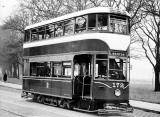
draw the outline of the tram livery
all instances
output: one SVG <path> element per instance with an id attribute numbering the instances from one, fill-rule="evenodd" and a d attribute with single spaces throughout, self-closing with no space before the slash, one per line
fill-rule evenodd
<path id="1" fill-rule="evenodd" d="M 98 7 L 81 11 L 31 25 L 26 27 L 25 32 L 25 37 L 23 46 L 24 52 L 24 69 L 23 78 L 22 97 L 32 97 L 35 101 L 56 106 L 63 107 L 63 108 L 80 110 L 88 112 L 97 112 L 101 114 L 111 112 L 132 112 L 133 110 L 129 103 L 129 51 L 130 41 L 129 22 L 130 18 L 127 12 L 105 7 Z"/>

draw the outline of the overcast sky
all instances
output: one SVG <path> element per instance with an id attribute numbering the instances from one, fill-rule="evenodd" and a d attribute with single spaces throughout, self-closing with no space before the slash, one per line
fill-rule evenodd
<path id="1" fill-rule="evenodd" d="M 0 0 L 0 26 L 2 24 L 4 19 L 8 17 L 8 16 L 12 14 L 10 13 L 14 13 L 15 9 L 18 7 L 18 3 L 17 0 Z"/>

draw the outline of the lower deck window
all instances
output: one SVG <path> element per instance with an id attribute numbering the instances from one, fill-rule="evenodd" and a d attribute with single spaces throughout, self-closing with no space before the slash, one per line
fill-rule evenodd
<path id="1" fill-rule="evenodd" d="M 52 77 L 71 77 L 72 72 L 71 67 L 71 62 L 56 62 L 58 63 L 54 62 L 53 61 L 52 68 Z"/>
<path id="2" fill-rule="evenodd" d="M 96 77 L 97 79 L 102 78 L 107 78 L 107 73 L 108 61 L 106 60 L 97 60 L 96 63 Z"/>
<path id="3" fill-rule="evenodd" d="M 55 77 L 61 76 L 62 72 L 61 73 L 62 69 L 62 65 L 59 61 L 59 63 L 53 63 L 52 66 L 52 76 Z"/>
<path id="4" fill-rule="evenodd" d="M 71 77 L 72 71 L 71 66 L 71 62 L 69 61 L 65 62 L 31 62 L 30 65 L 30 76 L 34 76 L 45 77 Z"/>
<path id="5" fill-rule="evenodd" d="M 126 61 L 122 59 L 110 59 L 109 62 L 109 77 L 110 79 L 119 80 L 125 80 L 126 78 L 126 73 L 127 75 L 126 70 Z"/>
<path id="6" fill-rule="evenodd" d="M 30 75 L 33 76 L 44 76 L 49 77 L 50 75 L 51 68 L 50 67 L 50 62 L 32 62 L 34 63 L 30 63 Z"/>
<path id="7" fill-rule="evenodd" d="M 72 72 L 71 67 L 71 62 L 63 62 L 63 73 L 62 71 L 63 74 L 61 75 L 68 77 L 72 76 L 71 75 L 71 70 Z"/>
<path id="8" fill-rule="evenodd" d="M 96 64 L 95 69 L 96 67 L 95 74 L 95 78 L 98 79 L 102 79 L 100 78 L 105 79 L 106 79 L 108 75 L 108 55 L 106 54 L 99 54 L 97 55 L 96 56 Z"/>

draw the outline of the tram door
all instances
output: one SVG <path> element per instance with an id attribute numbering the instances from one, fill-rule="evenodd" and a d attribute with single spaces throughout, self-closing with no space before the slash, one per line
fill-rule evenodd
<path id="1" fill-rule="evenodd" d="M 82 55 L 76 55 L 74 58 L 74 92 L 75 96 L 76 96 L 80 97 L 79 96 L 83 98 L 87 96 L 88 97 L 90 97 L 91 87 L 91 79 L 93 75 L 93 57 L 92 55 L 84 54 Z"/>

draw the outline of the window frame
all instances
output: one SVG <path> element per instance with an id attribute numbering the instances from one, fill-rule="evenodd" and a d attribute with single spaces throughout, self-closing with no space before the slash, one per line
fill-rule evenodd
<path id="1" fill-rule="evenodd" d="M 128 58 L 127 57 L 119 57 L 118 58 L 116 56 L 111 56 L 111 57 L 109 57 L 108 80 L 110 80 L 110 81 L 127 81 L 128 80 L 128 60 L 127 60 Z M 123 68 L 125 67 L 125 70 L 122 69 L 122 70 L 117 70 L 117 69 L 110 69 L 110 59 L 119 59 L 120 60 L 120 59 L 123 60 Z M 109 75 L 110 75 L 110 70 L 117 70 L 117 71 L 121 71 L 122 73 L 124 73 L 124 71 L 125 71 L 125 74 L 123 74 L 125 78 L 125 79 L 118 79 L 118 80 L 117 79 L 111 79 Z M 124 64 L 124 63 L 126 63 Z M 125 65 L 125 66 L 124 66 Z"/>
<path id="2" fill-rule="evenodd" d="M 41 26 L 40 26 L 25 30 L 24 42 L 27 42 L 40 40 L 39 37 L 39 32 L 37 30 L 41 27 L 45 29 L 44 39 L 41 40 L 55 38 L 60 37 L 72 35 L 81 33 L 86 32 L 94 31 L 98 32 L 111 33 L 127 35 L 130 34 L 130 27 L 129 29 L 130 24 L 129 17 L 124 15 L 122 15 L 111 13 L 88 13 L 90 14 L 86 14 L 75 17 L 70 18 L 48 24 Z M 112 18 L 110 17 L 118 17 L 124 19 L 125 19 L 125 23 L 127 24 L 121 27 L 123 27 L 125 26 L 125 31 L 122 32 L 118 31 L 120 32 L 111 31 L 111 22 Z M 106 23 L 107 25 L 103 27 L 107 27 L 107 29 L 103 30 L 104 29 L 100 30 L 98 28 L 98 18 L 101 14 L 102 15 L 106 17 Z M 91 15 L 95 15 L 95 27 L 89 27 L 90 23 L 89 20 L 89 16 Z M 86 24 L 82 24 L 86 26 L 83 27 L 78 27 L 77 29 L 77 22 L 78 18 L 83 18 L 85 23 Z M 68 33 L 68 35 L 65 31 L 65 27 L 68 25 L 72 25 L 71 26 L 73 29 L 72 33 Z M 61 30 L 59 34 L 62 34 L 58 36 L 56 34 L 56 24 L 59 27 L 61 27 Z M 68 22 L 66 21 L 72 21 L 72 24 L 67 24 L 64 22 Z M 30 33 L 28 37 L 26 36 L 27 34 L 27 30 Z M 34 39 L 33 40 L 33 36 L 34 34 L 36 38 Z M 37 31 L 36 32 L 37 33 L 33 33 L 33 30 Z M 89 28 L 93 28 L 93 30 L 91 29 Z M 51 33 L 48 33 L 49 32 Z"/>
<path id="3" fill-rule="evenodd" d="M 96 54 L 95 57 L 95 65 L 94 63 L 95 67 L 95 68 L 94 72 L 95 70 L 94 77 L 95 75 L 94 80 L 107 80 L 109 75 L 109 54 L 104 53 L 106 54 L 101 53 L 103 54 Z M 96 70 L 98 72 L 96 69 L 96 65 L 97 61 L 106 61 L 107 65 L 106 72 L 107 73 L 106 77 L 100 77 L 102 78 L 96 77 Z M 107 58 L 97 58 L 97 55 L 107 55 Z M 97 73 L 97 75 L 98 75 L 98 74 Z"/>
<path id="4" fill-rule="evenodd" d="M 115 34 L 124 34 L 125 35 L 129 34 L 129 28 L 128 27 L 129 27 L 129 22 L 127 21 L 128 19 L 126 15 L 124 18 L 123 15 L 118 15 L 118 14 L 110 14 L 110 22 L 109 22 L 110 24 L 109 25 L 110 27 L 109 27 L 109 32 L 111 32 L 111 33 L 115 33 Z M 115 30 L 117 30 L 116 27 L 114 26 L 115 29 L 114 29 L 114 31 L 111 31 L 111 24 L 112 23 L 111 20 L 112 20 L 112 18 L 111 17 L 117 17 L 117 18 L 113 18 L 113 19 L 116 19 L 115 21 L 117 21 L 117 20 L 125 21 L 126 24 L 124 25 L 119 23 L 114 23 L 114 25 L 117 24 L 123 25 L 123 28 L 125 26 L 126 28 L 125 28 L 125 32 L 123 33 L 123 32 L 120 32 L 121 31 L 117 32 Z M 122 19 L 120 19 L 121 17 Z M 119 19 L 118 19 L 119 18 Z M 125 19 L 125 20 L 124 19 Z"/>
<path id="5" fill-rule="evenodd" d="M 72 76 L 72 61 L 62 61 L 62 77 L 69 78 L 73 77 Z M 65 75 L 65 68 L 70 68 L 70 73 L 71 71 L 70 75 Z M 64 63 L 70 63 L 70 65 L 64 65 Z"/>
<path id="6" fill-rule="evenodd" d="M 75 17 L 75 25 L 74 23 L 75 27 L 75 33 L 77 34 L 82 33 L 88 30 L 87 28 L 88 26 L 87 27 L 88 23 L 88 14 L 86 14 L 79 16 Z M 77 28 L 78 25 L 77 20 L 78 18 L 82 17 L 83 17 L 84 20 L 85 18 L 85 26 L 83 27 L 79 27 Z M 83 25 L 84 25 L 84 24 L 83 23 Z"/>
<path id="7" fill-rule="evenodd" d="M 39 27 L 38 28 L 38 40 L 42 40 L 46 39 L 46 26 L 44 25 Z M 44 32 L 44 33 L 42 37 L 44 36 L 45 37 L 40 39 L 40 32 Z M 40 28 L 43 28 L 41 31 Z"/>
<path id="8" fill-rule="evenodd" d="M 30 76 L 33 76 L 33 77 L 43 77 L 46 78 L 46 77 L 51 77 L 51 62 L 48 61 L 48 62 L 30 62 L 29 64 L 30 64 L 29 72 L 30 71 Z M 44 69 L 45 65 L 47 63 L 47 67 L 50 68 L 48 69 L 49 70 L 49 74 L 48 75 L 45 74 L 44 73 L 48 72 L 46 71 L 47 69 Z M 44 72 L 43 75 L 40 74 L 40 75 L 38 74 L 39 73 L 39 70 Z M 33 71 L 33 69 L 36 71 L 35 75 L 32 75 L 32 71 Z M 32 66 L 32 64 L 35 64 L 35 66 L 34 67 Z M 48 65 L 49 64 L 49 66 Z M 32 68 L 33 67 L 33 68 Z M 41 67 L 41 68 L 40 67 Z M 50 69 L 50 70 L 49 69 Z M 45 71 L 45 72 L 44 71 Z"/>
<path id="9" fill-rule="evenodd" d="M 63 30 L 64 29 L 63 33 L 64 31 L 64 36 L 72 35 L 76 32 L 73 31 L 75 31 L 74 27 L 75 29 L 75 19 L 73 18 L 66 20 L 64 22 L 63 28 L 64 26 Z M 66 26 L 71 26 L 73 30 L 72 31 L 71 33 L 66 33 Z M 66 24 L 66 22 L 67 22 L 67 23 Z M 68 24 L 68 22 L 69 22 L 69 23 Z M 71 22 L 71 23 L 70 24 L 70 22 Z"/>
<path id="10" fill-rule="evenodd" d="M 61 21 L 54 23 L 54 37 L 57 38 L 55 37 L 60 37 L 64 36 L 64 21 Z M 57 29 L 60 29 L 60 31 L 59 33 Z M 56 28 L 56 26 L 57 26 L 57 27 Z M 60 35 L 59 36 L 59 34 L 60 34 Z"/>
<path id="11" fill-rule="evenodd" d="M 97 22 L 96 20 L 97 24 L 97 31 L 109 32 L 109 20 L 108 22 L 109 13 L 97 13 Z M 107 27 L 107 29 L 98 29 L 99 25 L 98 21 L 99 23 L 99 19 L 98 19 L 100 15 L 106 16 L 107 21 L 106 22 L 106 26 L 100 26 L 103 27 Z"/>
<path id="12" fill-rule="evenodd" d="M 38 33 L 38 27 L 31 29 L 31 38 L 30 40 L 32 41 L 36 41 L 39 40 Z M 33 34 L 36 36 L 33 40 Z M 36 33 L 34 33 L 32 31 L 35 30 L 36 30 Z"/>
<path id="13" fill-rule="evenodd" d="M 88 23 L 87 24 L 87 30 L 89 31 L 96 31 L 97 29 L 97 13 L 90 13 L 92 14 L 87 14 L 88 18 L 87 19 Z M 90 15 L 95 15 L 95 27 L 91 27 L 89 26 L 90 24 L 89 19 L 90 21 L 89 16 Z M 90 30 L 90 28 L 91 28 L 91 29 Z M 93 29 L 94 30 L 92 30 L 92 29 Z"/>

